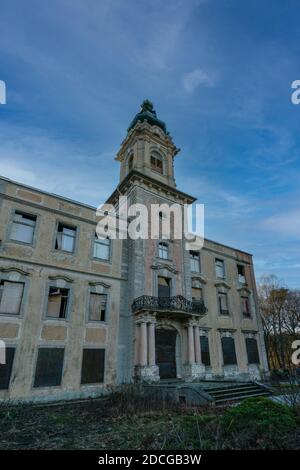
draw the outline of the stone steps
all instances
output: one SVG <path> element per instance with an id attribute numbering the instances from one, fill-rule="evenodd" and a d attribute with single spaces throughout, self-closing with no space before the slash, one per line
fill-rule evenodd
<path id="1" fill-rule="evenodd" d="M 215 404 L 222 404 L 226 402 L 236 401 L 240 401 L 247 398 L 257 396 L 270 396 L 271 392 L 267 389 L 263 387 L 258 384 L 249 382 L 251 383 L 237 384 L 231 384 L 230 386 L 216 387 L 204 388 L 205 392 L 209 394 L 212 398 Z"/>

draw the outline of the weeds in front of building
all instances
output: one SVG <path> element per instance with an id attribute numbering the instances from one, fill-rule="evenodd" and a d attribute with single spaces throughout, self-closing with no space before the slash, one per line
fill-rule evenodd
<path id="1" fill-rule="evenodd" d="M 267 398 L 250 398 L 233 407 L 226 405 L 219 407 L 188 407 L 184 404 L 163 400 L 154 395 L 150 396 L 143 393 L 138 385 L 127 385 L 112 389 L 110 394 L 99 399 L 80 402 L 59 404 L 50 406 L 40 405 L 36 406 L 28 405 L 10 406 L 6 403 L 0 406 L 0 449 L 103 449 L 108 450 L 117 449 L 170 450 L 267 449 L 299 449 L 300 435 L 299 417 L 294 407 L 274 402 Z"/>

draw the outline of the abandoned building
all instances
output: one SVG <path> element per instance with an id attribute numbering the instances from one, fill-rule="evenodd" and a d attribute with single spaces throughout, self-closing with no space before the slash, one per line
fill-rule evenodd
<path id="1" fill-rule="evenodd" d="M 268 370 L 261 322 L 258 307 L 252 256 L 246 252 L 205 239 L 203 249 L 189 252 L 182 241 L 174 239 L 123 240 L 98 237 L 96 233 L 97 217 L 96 208 L 1 177 L 0 183 L 0 338 L 6 345 L 6 363 L 0 366 L 0 399 L 44 399 L 73 398 L 97 395 L 108 386 L 135 380 L 153 382 L 166 379 L 199 380 L 260 379 Z M 193 204 L 193 197 L 177 189 L 174 172 L 174 160 L 178 151 L 163 121 L 158 118 L 151 103 L 146 100 L 130 125 L 116 158 L 120 165 L 120 183 L 107 202 L 116 205 L 120 195 L 126 195 L 131 203 L 152 204 Z"/>

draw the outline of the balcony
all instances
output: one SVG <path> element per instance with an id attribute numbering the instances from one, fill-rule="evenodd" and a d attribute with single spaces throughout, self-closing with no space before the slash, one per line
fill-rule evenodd
<path id="1" fill-rule="evenodd" d="M 191 301 L 180 295 L 172 297 L 160 297 L 148 296 L 144 295 L 135 299 L 132 305 L 132 309 L 134 313 L 145 311 L 151 311 L 161 313 L 167 313 L 178 314 L 182 317 L 185 316 L 187 317 L 192 315 L 201 316 L 205 315 L 207 311 L 203 300 Z"/>

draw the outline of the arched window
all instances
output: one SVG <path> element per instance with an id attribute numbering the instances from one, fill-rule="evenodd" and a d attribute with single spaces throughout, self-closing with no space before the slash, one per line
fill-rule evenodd
<path id="1" fill-rule="evenodd" d="M 161 242 L 159 244 L 159 258 L 166 259 L 170 258 L 169 257 L 169 248 L 167 243 Z"/>
<path id="2" fill-rule="evenodd" d="M 153 152 L 151 156 L 151 169 L 159 173 L 163 174 L 163 159 L 161 155 L 157 152 Z"/>

